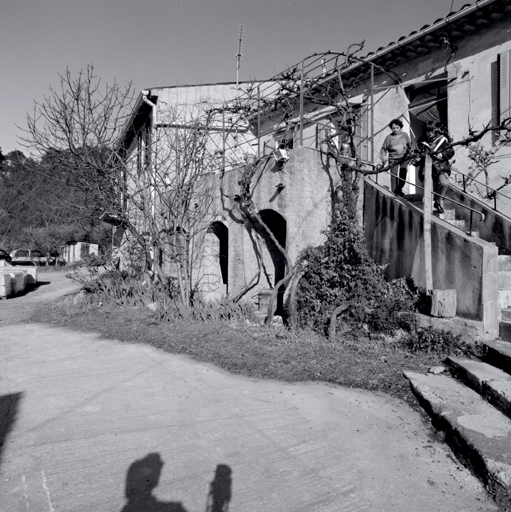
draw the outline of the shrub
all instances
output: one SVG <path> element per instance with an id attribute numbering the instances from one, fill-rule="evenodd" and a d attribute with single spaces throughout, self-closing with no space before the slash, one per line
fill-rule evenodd
<path id="1" fill-rule="evenodd" d="M 227 298 L 216 301 L 206 302 L 197 296 L 191 306 L 181 303 L 178 285 L 171 279 L 168 284 L 164 285 L 158 282 L 149 284 L 139 276 L 113 268 L 107 270 L 103 267 L 97 267 L 97 261 L 93 260 L 94 265 L 88 268 L 88 273 L 78 272 L 73 273 L 69 276 L 82 284 L 82 289 L 90 295 L 93 300 L 104 304 L 111 303 L 121 306 L 146 306 L 150 304 L 156 304 L 156 314 L 162 321 L 174 321 L 180 319 L 192 319 L 203 321 L 242 320 L 250 317 L 252 308 L 251 304 L 237 303 Z"/>
<path id="2" fill-rule="evenodd" d="M 482 350 L 481 345 L 468 343 L 464 341 L 462 335 L 454 335 L 452 332 L 431 327 L 420 328 L 410 333 L 402 339 L 403 347 L 413 353 L 422 353 L 435 354 L 441 356 L 445 356 L 450 355 L 480 357 L 482 356 Z"/>
<path id="3" fill-rule="evenodd" d="M 413 314 L 416 298 L 409 289 L 403 279 L 388 283 L 382 273 L 382 267 L 376 264 L 367 251 L 362 230 L 357 221 L 354 208 L 346 199 L 326 232 L 326 241 L 316 248 L 308 248 L 301 256 L 308 263 L 306 271 L 299 283 L 297 297 L 298 322 L 300 326 L 311 328 L 319 332 L 326 333 L 333 310 L 339 305 L 346 304 L 349 308 L 342 314 L 342 320 L 352 327 L 359 327 L 365 323 L 371 331 L 391 334 L 399 328 L 414 328 Z M 403 317 L 402 312 L 409 312 L 408 317 Z"/>

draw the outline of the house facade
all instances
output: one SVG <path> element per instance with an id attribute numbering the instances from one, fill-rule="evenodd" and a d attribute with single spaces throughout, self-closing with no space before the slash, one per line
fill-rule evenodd
<path id="1" fill-rule="evenodd" d="M 480 0 L 365 56 L 355 54 L 348 60 L 340 53 L 315 54 L 267 81 L 237 87 L 233 84 L 153 88 L 141 94 L 124 133 L 123 144 L 129 163 L 128 181 L 140 183 L 154 171 L 155 153 L 164 154 L 165 142 L 155 151 L 154 141 L 163 134 L 189 130 L 191 121 L 214 111 L 202 128 L 207 132 L 208 193 L 211 197 L 210 206 L 201 218 L 205 244 L 199 251 L 195 275 L 197 287 L 207 296 L 218 297 L 224 295 L 252 300 L 257 294 L 273 288 L 306 247 L 321 243 L 324 229 L 329 225 L 341 176 L 329 155 L 329 147 L 340 150 L 348 142 L 350 159 L 354 147 L 359 158 L 369 166 L 377 164 L 390 119 L 401 118 L 413 141 L 420 137 L 428 120 L 444 123 L 454 141 L 465 139 L 474 130 L 497 125 L 509 116 L 510 101 L 511 3 L 503 0 Z M 488 195 L 485 184 L 498 189 L 511 172 L 509 165 L 511 153 L 502 133 L 488 132 L 479 142 L 479 148 L 492 156 L 487 178 L 468 147 L 457 147 L 454 168 L 452 179 L 454 184 L 464 181 L 467 188 L 482 199 Z M 250 183 L 254 211 L 269 229 L 260 231 L 238 211 L 241 184 L 253 161 L 260 164 Z M 154 191 L 166 179 L 154 179 L 145 186 L 146 198 L 156 214 L 166 207 L 155 199 Z M 421 193 L 415 168 L 410 165 L 405 193 Z M 511 216 L 511 200 L 498 194 L 498 208 L 503 215 Z M 384 188 L 390 188 L 390 175 L 382 174 L 372 179 Z M 473 315 L 468 304 L 460 315 L 481 319 L 481 307 Z M 481 302 L 479 289 L 472 292 L 474 304 Z M 172 274 L 172 262 L 162 262 L 165 271 Z M 400 274 L 399 265 L 395 267 L 393 278 Z M 494 206 L 494 197 L 486 200 Z M 277 245 L 285 249 L 285 258 Z"/>

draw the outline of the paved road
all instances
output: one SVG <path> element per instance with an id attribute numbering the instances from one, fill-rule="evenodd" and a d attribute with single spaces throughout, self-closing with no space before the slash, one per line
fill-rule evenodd
<path id="1" fill-rule="evenodd" d="M 114 512 L 244 512 L 379 511 L 450 512 L 495 511 L 477 481 L 452 458 L 446 446 L 432 441 L 419 415 L 402 403 L 384 395 L 320 384 L 286 384 L 234 376 L 214 367 L 147 347 L 46 325 L 13 323 L 15 302 L 0 302 L 0 440 L 4 439 L 0 454 L 0 512 Z M 16 301 L 20 308 L 43 307 L 45 301 L 73 288 L 58 274 L 46 274 L 45 279 L 53 282 Z"/>

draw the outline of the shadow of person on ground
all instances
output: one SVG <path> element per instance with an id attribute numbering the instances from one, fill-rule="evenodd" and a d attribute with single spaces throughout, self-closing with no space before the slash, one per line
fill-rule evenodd
<path id="1" fill-rule="evenodd" d="M 0 398 L 0 465 L 2 460 L 2 451 L 8 435 L 14 425 L 18 408 L 18 405 L 22 397 L 22 393 L 12 393 L 14 394 L 1 395 Z"/>
<path id="2" fill-rule="evenodd" d="M 227 465 L 223 464 L 219 464 L 216 468 L 214 479 L 210 484 L 210 488 L 207 499 L 206 512 L 228 512 L 229 504 L 232 493 L 232 469 Z"/>
<path id="3" fill-rule="evenodd" d="M 160 478 L 162 468 L 164 463 L 158 453 L 150 453 L 143 458 L 135 461 L 129 467 L 126 478 L 126 487 L 125 491 L 128 502 L 123 508 L 121 512 L 187 512 L 180 502 L 163 502 L 158 500 L 152 493 L 157 486 Z"/>

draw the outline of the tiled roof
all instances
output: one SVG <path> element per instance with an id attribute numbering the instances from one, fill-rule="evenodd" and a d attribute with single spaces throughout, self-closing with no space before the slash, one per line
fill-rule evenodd
<path id="1" fill-rule="evenodd" d="M 365 59 L 372 61 L 385 56 L 388 61 L 405 51 L 404 60 L 408 60 L 424 53 L 440 48 L 442 44 L 441 39 L 438 37 L 442 31 L 454 43 L 459 39 L 511 15 L 511 2 L 507 0 L 480 0 L 472 4 L 465 4 L 457 11 L 451 12 L 444 18 L 439 18 L 430 25 L 425 25 L 417 31 L 413 31 L 407 36 L 402 36 L 396 41 L 390 42 L 388 45 L 366 55 Z M 400 55 L 398 60 L 403 60 L 403 55 Z"/>
<path id="2" fill-rule="evenodd" d="M 511 15 L 511 0 L 480 0 L 472 4 L 466 4 L 457 11 L 449 13 L 446 17 L 437 19 L 430 25 L 425 25 L 420 29 L 400 38 L 377 50 L 366 55 L 362 60 L 373 63 L 385 69 L 390 70 L 396 66 L 441 48 L 447 37 L 452 50 L 456 50 L 457 41 Z M 359 82 L 368 78 L 368 66 L 362 63 L 358 63 L 343 73 L 348 86 L 350 82 Z"/>

